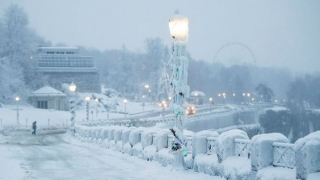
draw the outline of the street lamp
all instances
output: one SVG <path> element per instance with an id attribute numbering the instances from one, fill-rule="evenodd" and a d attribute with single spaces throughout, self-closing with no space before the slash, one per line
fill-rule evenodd
<path id="1" fill-rule="evenodd" d="M 127 115 L 126 109 L 127 99 L 125 99 L 123 100 L 125 107 L 125 113 L 124 111 L 125 115 L 125 120 L 126 118 L 126 113 Z"/>
<path id="2" fill-rule="evenodd" d="M 74 94 L 76 90 L 76 86 L 73 82 L 69 85 L 70 95 L 71 95 L 70 100 L 70 107 L 71 117 L 70 121 L 71 119 L 71 124 L 70 128 L 74 133 L 75 117 L 76 116 L 75 109 L 75 103 Z"/>
<path id="3" fill-rule="evenodd" d="M 98 103 L 99 101 L 97 97 L 95 100 L 96 103 L 95 104 L 96 118 L 97 116 L 98 112 L 97 105 L 98 107 Z"/>
<path id="4" fill-rule="evenodd" d="M 17 103 L 17 124 L 20 125 L 19 118 L 19 102 L 20 98 L 17 96 L 15 99 Z"/>
<path id="5" fill-rule="evenodd" d="M 198 93 L 195 93 L 196 99 L 196 105 L 200 104 L 199 103 L 198 98 Z"/>
<path id="6" fill-rule="evenodd" d="M 148 101 L 150 101 L 150 94 L 151 90 L 149 89 L 150 87 L 147 83 L 144 87 L 148 90 Z"/>
<path id="7" fill-rule="evenodd" d="M 89 104 L 90 98 L 88 95 L 86 98 L 85 96 L 86 106 L 86 120 L 89 121 Z"/>
<path id="8" fill-rule="evenodd" d="M 176 116 L 175 122 L 175 126 L 171 130 L 175 138 L 175 144 L 172 149 L 176 150 L 174 158 L 173 166 L 177 169 L 185 169 L 184 163 L 184 159 L 181 153 L 186 153 L 185 145 L 185 140 L 183 134 L 183 124 L 185 117 L 185 109 L 183 108 L 183 104 L 188 97 L 189 99 L 189 93 L 190 89 L 188 85 L 187 86 L 188 73 L 187 69 L 188 65 L 188 60 L 186 52 L 186 44 L 188 36 L 188 18 L 181 16 L 177 10 L 176 10 L 173 17 L 169 19 L 169 24 L 170 32 L 173 42 L 172 52 L 172 56 L 168 63 L 172 71 L 171 76 L 171 88 L 173 88 L 173 100 L 170 105 L 170 107 L 173 111 Z"/>
<path id="9" fill-rule="evenodd" d="M 143 102 L 142 103 L 143 111 L 144 113 L 145 101 L 145 95 L 142 96 Z"/>
<path id="10" fill-rule="evenodd" d="M 211 105 L 212 107 L 212 100 L 214 99 L 210 98 L 209 97 L 210 105 L 210 113 L 212 108 Z"/>

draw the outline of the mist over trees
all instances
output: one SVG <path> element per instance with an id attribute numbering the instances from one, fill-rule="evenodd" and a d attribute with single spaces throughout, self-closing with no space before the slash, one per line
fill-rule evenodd
<path id="1" fill-rule="evenodd" d="M 0 89 L 1 98 L 0 96 L 0 102 L 9 103 L 13 101 L 13 95 L 19 95 L 21 99 L 26 99 L 28 94 L 29 90 L 39 86 L 43 85 L 43 82 L 41 76 L 37 76 L 35 71 L 32 69 L 33 59 L 33 55 L 38 45 L 44 42 L 33 30 L 28 27 L 28 19 L 27 15 L 22 8 L 16 5 L 10 5 L 6 11 L 3 18 L 0 19 L 0 83 L 2 86 Z"/>
<path id="2" fill-rule="evenodd" d="M 218 93 L 225 93 L 227 102 L 241 102 L 245 100 L 250 101 L 241 95 L 244 93 L 249 93 L 258 101 L 263 100 L 255 90 L 259 84 L 263 84 L 273 92 L 273 98 L 267 98 L 269 102 L 275 99 L 282 100 L 291 99 L 299 105 L 308 99 L 310 106 L 320 107 L 319 92 L 311 90 L 319 88 L 319 76 L 315 75 L 307 75 L 303 78 L 293 79 L 296 77 L 289 69 L 260 67 L 250 64 L 227 66 L 217 63 L 194 59 L 190 53 L 188 55 L 189 60 L 188 81 L 191 91 L 197 90 L 202 91 L 206 94 L 207 98 L 212 97 L 215 102 L 219 102 Z M 141 100 L 143 95 L 152 100 L 161 100 L 167 97 L 163 82 L 160 86 L 160 79 L 163 75 L 165 65 L 171 57 L 171 47 L 164 44 L 160 38 L 147 38 L 145 41 L 145 49 L 141 52 L 131 51 L 125 45 L 120 49 L 111 49 L 103 51 L 83 47 L 79 47 L 81 54 L 93 57 L 94 62 L 99 71 L 100 83 L 105 85 L 105 87 L 114 89 L 118 91 L 125 97 L 130 99 Z M 0 100 L 1 103 L 9 103 L 13 101 L 15 95 L 27 98 L 28 93 L 37 89 L 48 83 L 45 77 L 35 71 L 34 64 L 37 50 L 39 46 L 51 46 L 51 43 L 46 41 L 28 26 L 28 17 L 22 8 L 16 5 L 10 5 L 0 21 L 0 82 L 3 86 L 0 90 L 1 95 Z M 55 46 L 68 46 L 60 43 Z M 144 88 L 146 84 L 150 85 L 148 89 Z"/>

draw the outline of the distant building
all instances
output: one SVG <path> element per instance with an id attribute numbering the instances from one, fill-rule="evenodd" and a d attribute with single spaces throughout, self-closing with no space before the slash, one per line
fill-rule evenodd
<path id="1" fill-rule="evenodd" d="M 31 105 L 35 107 L 36 108 L 45 109 L 49 109 L 62 110 L 62 111 L 66 110 L 65 103 L 66 105 L 66 94 L 63 93 L 49 86 L 45 86 L 45 87 L 39 89 L 33 92 L 31 96 L 29 97 Z"/>
<path id="2" fill-rule="evenodd" d="M 190 93 L 189 97 L 188 102 L 196 105 L 201 105 L 205 103 L 205 99 L 206 95 L 203 92 L 199 91 L 194 91 Z"/>
<path id="3" fill-rule="evenodd" d="M 101 93 L 98 70 L 94 66 L 92 57 L 88 56 L 83 56 L 79 54 L 79 49 L 76 47 L 39 47 L 37 55 L 37 70 L 44 75 L 48 76 L 48 80 L 50 85 L 56 89 L 60 89 L 62 84 L 65 83 L 70 84 L 71 82 L 75 83 L 77 87 L 77 91 L 82 92 L 92 92 Z"/>

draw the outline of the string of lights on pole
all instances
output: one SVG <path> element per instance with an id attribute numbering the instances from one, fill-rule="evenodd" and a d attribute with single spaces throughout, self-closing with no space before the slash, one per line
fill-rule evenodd
<path id="1" fill-rule="evenodd" d="M 175 138 L 175 142 L 172 150 L 175 152 L 174 157 L 173 167 L 176 169 L 185 169 L 185 165 L 184 160 L 182 154 L 186 154 L 186 142 L 185 138 L 183 134 L 183 130 L 184 120 L 186 115 L 183 105 L 185 101 L 189 96 L 190 89 L 187 84 L 188 74 L 188 59 L 186 56 L 186 44 L 188 36 L 188 18 L 184 17 L 180 15 L 178 10 L 176 10 L 172 18 L 169 19 L 169 23 L 170 33 L 173 41 L 172 52 L 172 56 L 169 61 L 168 64 L 171 70 L 170 86 L 173 91 L 173 96 L 172 100 L 170 104 L 170 108 L 176 116 L 174 128 L 170 129 L 173 134 Z"/>

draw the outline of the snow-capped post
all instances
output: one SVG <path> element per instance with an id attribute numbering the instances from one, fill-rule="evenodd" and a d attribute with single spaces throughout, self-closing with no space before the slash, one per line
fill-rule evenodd
<path id="1" fill-rule="evenodd" d="M 75 115 L 76 117 L 75 108 L 75 103 L 74 94 L 76 90 L 76 85 L 72 82 L 69 87 L 71 97 L 70 98 L 70 104 L 71 120 L 70 118 L 71 122 L 70 129 L 74 134 L 75 130 L 74 128 L 75 122 Z"/>
<path id="2" fill-rule="evenodd" d="M 90 97 L 88 96 L 85 98 L 86 102 L 86 120 L 89 121 L 89 105 Z"/>
<path id="3" fill-rule="evenodd" d="M 124 104 L 124 108 L 125 120 L 126 118 L 126 113 L 127 115 L 126 109 L 126 105 L 128 101 L 126 100 L 128 99 L 125 99 L 123 100 Z"/>
<path id="4" fill-rule="evenodd" d="M 184 102 L 189 96 L 190 87 L 187 84 L 188 71 L 187 73 L 188 65 L 188 59 L 186 56 L 186 44 L 188 36 L 188 18 L 184 17 L 180 15 L 178 10 L 176 10 L 172 18 L 169 19 L 169 24 L 170 32 L 173 42 L 172 51 L 172 55 L 168 63 L 171 70 L 171 75 L 170 86 L 173 91 L 173 98 L 170 104 L 170 108 L 176 116 L 175 120 L 175 124 L 171 131 L 175 137 L 176 141 L 175 145 L 171 148 L 174 152 L 174 157 L 173 168 L 178 169 L 186 169 L 184 161 L 183 154 L 186 150 L 185 142 L 186 142 L 185 138 L 183 134 L 183 125 L 185 117 L 185 110 L 183 107 Z"/>
<path id="5" fill-rule="evenodd" d="M 20 98 L 17 96 L 15 99 L 17 103 L 17 110 L 16 108 L 17 112 L 17 125 L 20 125 L 19 118 L 19 102 Z"/>

